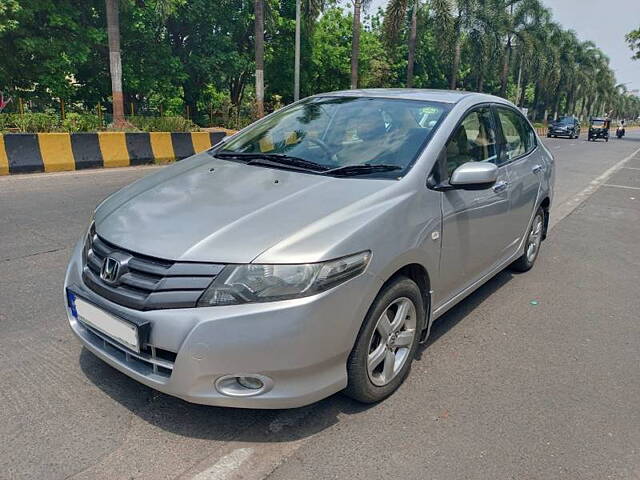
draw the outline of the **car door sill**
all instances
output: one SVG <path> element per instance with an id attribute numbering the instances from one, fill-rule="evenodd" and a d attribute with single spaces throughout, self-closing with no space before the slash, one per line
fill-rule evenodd
<path id="1" fill-rule="evenodd" d="M 506 260 L 501 263 L 495 268 L 473 283 L 448 300 L 443 304 L 433 310 L 431 322 L 434 321 L 445 313 L 458 303 L 463 300 L 474 291 L 479 288 L 514 261 L 520 254 L 518 249 L 514 254 Z"/>

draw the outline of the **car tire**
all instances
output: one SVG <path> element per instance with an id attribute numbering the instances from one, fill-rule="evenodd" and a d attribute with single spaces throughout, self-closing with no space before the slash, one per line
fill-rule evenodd
<path id="1" fill-rule="evenodd" d="M 510 265 L 511 269 L 518 272 L 525 272 L 531 269 L 534 265 L 539 253 L 544 233 L 545 217 L 545 212 L 543 208 L 539 207 L 536 213 L 529 229 L 525 243 L 525 249 L 523 255 Z"/>
<path id="2" fill-rule="evenodd" d="M 369 309 L 347 362 L 348 383 L 343 393 L 355 400 L 367 404 L 381 401 L 392 394 L 402 383 L 409 373 L 422 333 L 426 316 L 426 310 L 422 293 L 414 281 L 404 276 L 399 276 L 386 285 L 380 292 Z M 390 331 L 389 335 L 382 334 Z"/>

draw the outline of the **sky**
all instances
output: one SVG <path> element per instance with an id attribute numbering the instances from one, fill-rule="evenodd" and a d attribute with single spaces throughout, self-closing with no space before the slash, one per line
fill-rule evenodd
<path id="1" fill-rule="evenodd" d="M 629 90 L 640 89 L 640 60 L 635 61 L 631 60 L 632 53 L 624 39 L 625 34 L 640 27 L 640 0 L 541 0 L 544 4 L 552 10 L 554 19 L 565 28 L 574 30 L 582 41 L 591 40 L 610 58 L 612 68 L 615 72 L 618 83 L 626 83 Z M 388 0 L 373 0 L 369 12 L 375 11 L 378 6 L 386 6 Z"/>

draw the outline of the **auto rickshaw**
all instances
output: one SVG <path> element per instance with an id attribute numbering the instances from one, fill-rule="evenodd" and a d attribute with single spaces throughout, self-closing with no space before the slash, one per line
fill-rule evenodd
<path id="1" fill-rule="evenodd" d="M 603 138 L 607 143 L 609 139 L 610 122 L 611 123 L 610 119 L 606 118 L 591 118 L 590 123 L 588 135 L 588 141 L 595 141 L 599 138 Z"/>

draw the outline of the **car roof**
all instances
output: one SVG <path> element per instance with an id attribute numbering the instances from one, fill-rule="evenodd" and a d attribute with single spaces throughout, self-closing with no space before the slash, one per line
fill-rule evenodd
<path id="1" fill-rule="evenodd" d="M 432 101 L 455 104 L 464 99 L 474 98 L 479 102 L 495 102 L 508 104 L 509 102 L 499 97 L 481 93 L 451 90 L 423 89 L 395 88 L 384 89 L 380 88 L 377 89 L 358 89 L 329 92 L 316 95 L 314 96 L 349 96 L 364 97 L 393 98 L 411 100 L 415 100 Z"/>

